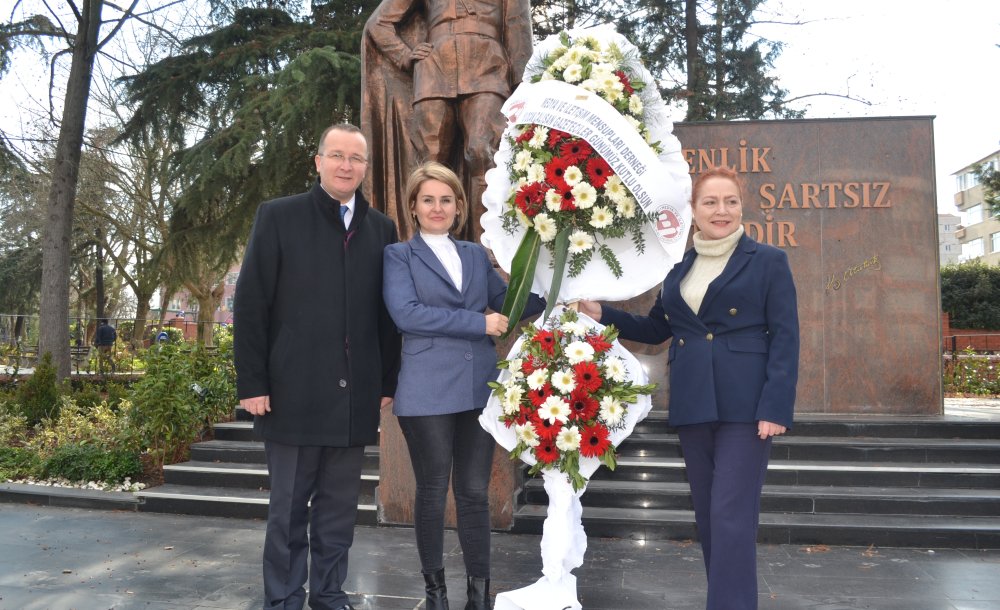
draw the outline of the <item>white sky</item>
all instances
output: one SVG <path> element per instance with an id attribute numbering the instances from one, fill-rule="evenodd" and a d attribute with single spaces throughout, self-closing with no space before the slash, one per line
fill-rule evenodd
<path id="1" fill-rule="evenodd" d="M 932 3 L 909 0 L 776 0 L 767 5 L 808 24 L 792 26 L 759 26 L 754 32 L 786 43 L 775 67 L 781 85 L 790 92 L 788 98 L 819 92 L 846 94 L 872 102 L 870 106 L 833 97 L 809 97 L 806 118 L 893 116 L 933 116 L 938 211 L 955 213 L 953 198 L 956 184 L 952 173 L 1000 149 L 1000 47 L 1000 0 L 956 0 Z"/>

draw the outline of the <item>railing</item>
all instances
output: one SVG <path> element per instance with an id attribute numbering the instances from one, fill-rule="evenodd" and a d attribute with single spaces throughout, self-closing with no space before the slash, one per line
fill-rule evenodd
<path id="1" fill-rule="evenodd" d="M 982 354 L 1000 353 L 1000 334 L 985 333 L 983 334 L 961 334 L 944 336 L 942 343 L 943 349 L 946 354 L 959 354 L 969 351 Z"/>

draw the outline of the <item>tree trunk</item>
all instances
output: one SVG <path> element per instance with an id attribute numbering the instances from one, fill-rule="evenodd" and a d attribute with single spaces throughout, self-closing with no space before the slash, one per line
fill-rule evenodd
<path id="1" fill-rule="evenodd" d="M 101 229 L 96 229 L 96 235 L 95 248 L 96 252 L 95 279 L 96 318 L 99 321 L 105 318 L 106 314 L 106 299 L 104 279 L 104 260 L 102 244 L 102 233 Z"/>
<path id="2" fill-rule="evenodd" d="M 68 326 L 71 234 L 87 107 L 103 6 L 103 0 L 83 0 L 79 26 L 73 44 L 73 51 L 47 207 L 47 213 L 42 238 L 43 255 L 38 354 L 51 353 L 60 380 L 70 375 L 69 331 Z"/>
<path id="3" fill-rule="evenodd" d="M 685 0 L 685 41 L 687 61 L 687 110 L 685 120 L 689 122 L 704 119 L 704 107 L 701 98 L 704 64 L 700 52 L 697 14 L 698 0 Z"/>
<path id="4" fill-rule="evenodd" d="M 141 346 L 145 336 L 145 328 L 150 308 L 148 303 L 152 297 L 153 289 L 146 293 L 140 293 L 140 291 L 136 291 L 137 303 L 136 312 L 134 320 L 132 332 L 129 340 L 134 349 Z"/>

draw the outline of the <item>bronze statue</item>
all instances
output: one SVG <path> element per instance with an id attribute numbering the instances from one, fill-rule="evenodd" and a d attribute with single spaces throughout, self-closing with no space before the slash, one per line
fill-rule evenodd
<path id="1" fill-rule="evenodd" d="M 368 20 L 362 44 L 363 81 L 362 125 L 371 147 L 371 163 L 365 186 L 373 204 L 396 220 L 402 237 L 408 236 L 411 229 L 402 195 L 403 182 L 411 168 L 422 161 L 435 160 L 455 169 L 463 179 L 472 204 L 472 218 L 463 237 L 478 241 L 486 170 L 490 168 L 506 122 L 500 108 L 520 79 L 532 50 L 529 0 L 383 0 Z"/>

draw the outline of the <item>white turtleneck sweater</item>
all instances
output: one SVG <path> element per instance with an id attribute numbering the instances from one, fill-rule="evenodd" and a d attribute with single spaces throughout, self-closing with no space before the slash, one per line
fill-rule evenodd
<path id="1" fill-rule="evenodd" d="M 455 286 L 460 292 L 462 289 L 462 264 L 456 246 L 447 234 L 440 235 L 424 233 L 422 230 L 419 235 L 432 250 L 444 267 Z"/>
<path id="2" fill-rule="evenodd" d="M 724 238 L 712 240 L 704 238 L 700 231 L 694 234 L 693 241 L 697 254 L 691 268 L 681 281 L 680 286 L 681 296 L 691 309 L 697 314 L 710 283 L 716 279 L 721 274 L 729 260 L 740 238 L 745 231 L 741 224 L 734 233 Z"/>

